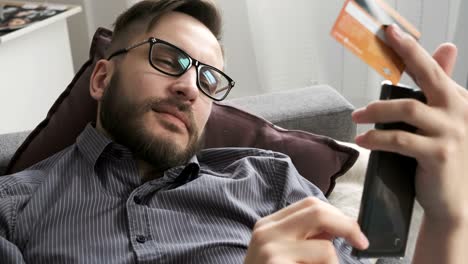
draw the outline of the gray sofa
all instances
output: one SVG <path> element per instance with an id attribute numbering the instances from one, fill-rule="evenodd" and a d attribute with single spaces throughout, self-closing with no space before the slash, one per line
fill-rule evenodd
<path id="1" fill-rule="evenodd" d="M 358 149 L 361 154 L 355 166 L 347 173 L 338 180 L 334 191 L 330 197 L 330 202 L 355 218 L 358 212 L 365 169 L 367 163 L 368 151 L 358 147 L 351 143 L 356 133 L 356 126 L 351 120 L 351 112 L 355 109 L 350 103 L 330 86 L 322 85 L 310 87 L 241 98 L 237 98 L 225 101 L 225 103 L 236 106 L 262 117 L 283 128 L 308 131 L 314 133 L 328 136 Z M 0 135 L 0 176 L 4 174 L 6 166 L 16 150 L 29 133 L 28 131 Z M 402 260 L 382 259 L 376 262 L 380 264 L 387 263 L 404 263 L 408 262 L 406 258 Z M 412 235 L 412 241 L 409 246 L 408 259 L 411 255 L 415 235 Z"/>

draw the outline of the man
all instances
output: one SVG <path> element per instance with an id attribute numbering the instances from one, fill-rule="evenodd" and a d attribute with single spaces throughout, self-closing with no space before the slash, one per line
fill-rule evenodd
<path id="1" fill-rule="evenodd" d="M 74 145 L 25 171 L 0 179 L 0 248 L 3 263 L 241 263 L 353 263 L 358 261 L 349 256 L 349 246 L 339 236 L 353 246 L 363 249 L 369 245 L 356 222 L 329 205 L 318 189 L 299 175 L 288 158 L 281 154 L 254 149 L 216 149 L 199 151 L 200 140 L 214 100 L 223 100 L 234 84 L 223 71 L 223 52 L 218 40 L 220 26 L 216 9 L 210 2 L 188 0 L 184 1 L 141 1 L 118 18 L 108 59 L 97 62 L 90 83 L 90 94 L 99 102 L 97 124 L 87 126 Z M 353 113 L 353 119 L 358 123 L 405 121 L 419 128 L 418 135 L 397 131 L 371 131 L 357 137 L 356 142 L 363 147 L 397 152 L 418 158 L 417 198 L 426 211 L 415 255 L 415 263 L 460 263 L 467 258 L 463 247 L 467 241 L 468 215 L 465 208 L 467 180 L 464 176 L 468 154 L 468 134 L 467 92 L 448 77 L 454 65 L 456 49 L 448 44 L 441 46 L 432 59 L 415 41 L 393 26 L 386 30 L 388 41 L 406 63 L 411 74 L 424 91 L 428 99 L 427 105 L 407 99 L 374 103 Z"/>

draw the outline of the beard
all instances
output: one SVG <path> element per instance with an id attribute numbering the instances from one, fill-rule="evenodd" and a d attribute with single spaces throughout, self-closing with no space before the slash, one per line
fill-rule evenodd
<path id="1" fill-rule="evenodd" d="M 125 146 L 130 149 L 136 159 L 143 160 L 153 167 L 156 171 L 161 172 L 174 167 L 185 164 L 202 148 L 202 140 L 194 120 L 190 105 L 184 104 L 176 99 L 172 98 L 167 99 L 153 98 L 149 98 L 139 104 L 133 102 L 124 95 L 120 80 L 120 75 L 117 70 L 112 77 L 110 82 L 102 98 L 99 116 L 101 124 L 107 133 L 112 137 L 115 142 Z M 170 106 L 176 108 L 183 114 L 187 116 L 188 123 L 187 128 L 189 139 L 185 148 L 181 147 L 175 142 L 165 137 L 156 135 L 146 127 L 143 118 L 144 114 L 151 114 L 164 106 Z M 173 124 L 164 122 L 163 125 L 169 131 L 174 132 L 180 132 L 180 128 Z"/>

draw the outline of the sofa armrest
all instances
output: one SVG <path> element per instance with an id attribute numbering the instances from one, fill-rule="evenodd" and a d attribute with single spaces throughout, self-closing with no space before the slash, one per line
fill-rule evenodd
<path id="1" fill-rule="evenodd" d="M 3 175 L 9 162 L 13 155 L 21 144 L 23 142 L 30 132 L 29 131 L 26 131 L 22 132 L 12 133 L 0 135 L 0 176 Z"/>
<path id="2" fill-rule="evenodd" d="M 348 101 L 335 90 L 329 86 L 325 85 L 316 85 L 304 88 L 238 98 L 227 100 L 226 103 L 233 105 L 260 116 L 281 127 L 293 130 L 301 130 L 330 137 L 334 139 L 349 142 L 353 141 L 356 131 L 356 124 L 351 121 L 351 114 L 354 108 Z"/>

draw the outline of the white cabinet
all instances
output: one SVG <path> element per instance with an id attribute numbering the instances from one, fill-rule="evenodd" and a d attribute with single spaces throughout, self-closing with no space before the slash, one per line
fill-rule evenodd
<path id="1" fill-rule="evenodd" d="M 33 129 L 41 121 L 45 118 L 48 110 L 72 79 L 74 74 L 67 24 L 65 19 L 81 11 L 81 6 L 69 6 L 69 8 L 64 12 L 49 18 L 2 36 L 0 36 L 0 134 Z"/>

